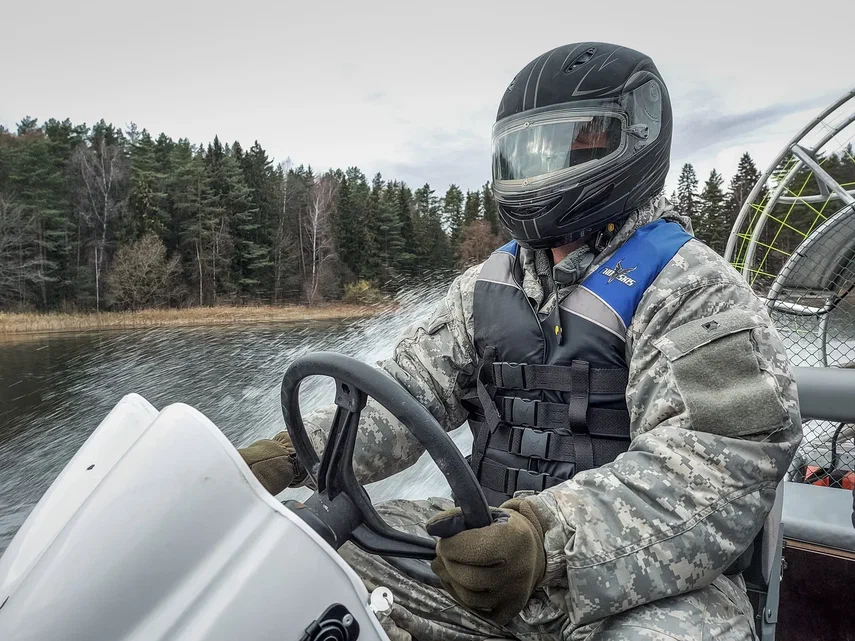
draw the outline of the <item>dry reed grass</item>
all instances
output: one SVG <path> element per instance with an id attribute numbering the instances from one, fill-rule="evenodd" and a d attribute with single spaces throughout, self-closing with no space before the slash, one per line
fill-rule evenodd
<path id="1" fill-rule="evenodd" d="M 314 320 L 329 320 L 373 316 L 386 309 L 385 307 L 336 304 L 310 306 L 286 306 L 224 307 L 176 309 L 155 309 L 132 312 L 115 312 L 68 314 L 64 313 L 12 313 L 0 312 L 0 334 L 27 334 L 93 330 L 156 327 L 203 326 L 279 322 L 294 322 Z"/>

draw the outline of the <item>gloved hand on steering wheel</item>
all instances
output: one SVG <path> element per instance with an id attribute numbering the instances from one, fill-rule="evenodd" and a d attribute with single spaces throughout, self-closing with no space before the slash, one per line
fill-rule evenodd
<path id="1" fill-rule="evenodd" d="M 256 441 L 245 448 L 238 449 L 239 453 L 252 472 L 269 493 L 276 495 L 288 487 L 302 482 L 306 478 L 307 474 L 300 466 L 289 435 L 286 431 L 282 431 L 271 439 L 263 439 Z"/>
<path id="2" fill-rule="evenodd" d="M 447 591 L 460 603 L 500 625 L 506 624 L 521 611 L 542 579 L 545 572 L 544 529 L 530 504 L 523 499 L 511 499 L 498 508 L 491 508 L 493 522 L 485 527 L 465 530 L 460 507 L 447 510 L 433 517 L 427 524 L 428 534 L 440 537 L 432 567 Z"/>

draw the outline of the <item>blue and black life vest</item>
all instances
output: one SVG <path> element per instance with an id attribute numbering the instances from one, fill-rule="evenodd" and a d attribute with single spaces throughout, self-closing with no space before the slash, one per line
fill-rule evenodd
<path id="1" fill-rule="evenodd" d="M 572 477 L 575 473 L 608 463 L 630 447 L 630 422 L 625 400 L 628 372 L 625 350 L 626 332 L 642 296 L 668 262 L 691 237 L 679 224 L 659 219 L 638 229 L 607 261 L 579 285 L 543 318 L 521 288 L 522 274 L 517 243 L 511 242 L 494 252 L 482 267 L 474 292 L 474 341 L 479 360 L 476 394 L 466 400 L 474 440 L 471 465 L 491 505 L 499 505 L 520 490 L 541 491 Z"/>

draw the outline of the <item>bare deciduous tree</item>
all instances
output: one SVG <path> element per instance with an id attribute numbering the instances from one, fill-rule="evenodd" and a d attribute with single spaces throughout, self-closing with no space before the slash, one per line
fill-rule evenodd
<path id="1" fill-rule="evenodd" d="M 80 187 L 78 199 L 78 213 L 82 219 L 93 232 L 94 262 L 96 293 L 96 309 L 100 312 L 100 300 L 101 278 L 109 225 L 121 212 L 122 204 L 121 194 L 128 176 L 128 169 L 126 159 L 120 148 L 114 145 L 109 145 L 102 139 L 94 147 L 82 145 L 76 150 L 72 158 L 72 165 L 76 174 L 80 177 Z"/>
<path id="2" fill-rule="evenodd" d="M 307 300 L 311 304 L 316 301 L 324 271 L 324 265 L 335 257 L 331 221 L 335 205 L 338 183 L 333 173 L 329 172 L 314 180 L 310 192 L 308 213 L 303 219 L 309 262 L 306 269 L 305 288 Z"/>
<path id="3" fill-rule="evenodd" d="M 27 212 L 5 196 L 0 193 L 0 303 L 21 304 L 25 302 L 28 287 L 42 284 L 45 278 L 45 266 L 48 264 L 38 246 L 38 240 L 40 231 L 36 215 Z"/>
<path id="4" fill-rule="evenodd" d="M 503 240 L 497 235 L 492 233 L 489 222 L 485 220 L 476 220 L 462 229 L 461 240 L 458 250 L 458 259 L 460 266 L 464 267 L 482 262 L 498 247 L 503 244 Z"/>
<path id="5" fill-rule="evenodd" d="M 155 234 L 149 232 L 136 242 L 119 248 L 117 252 L 110 271 L 105 278 L 110 300 L 117 306 L 123 309 L 137 310 L 146 307 L 164 306 L 175 289 L 175 283 L 180 272 L 180 258 L 176 255 L 168 260 L 165 246 Z"/>

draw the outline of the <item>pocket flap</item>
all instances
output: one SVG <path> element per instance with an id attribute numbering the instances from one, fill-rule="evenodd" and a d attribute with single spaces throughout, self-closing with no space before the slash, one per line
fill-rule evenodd
<path id="1" fill-rule="evenodd" d="M 688 354 L 698 348 L 730 334 L 757 328 L 761 323 L 757 315 L 742 309 L 734 308 L 705 318 L 692 321 L 670 331 L 662 337 L 654 341 L 654 345 L 670 360 L 675 360 Z"/>

